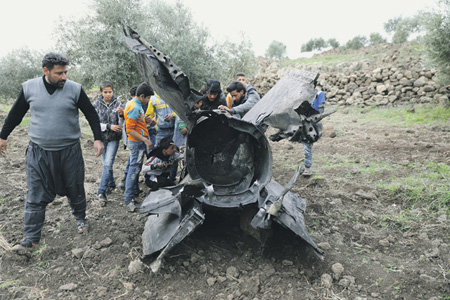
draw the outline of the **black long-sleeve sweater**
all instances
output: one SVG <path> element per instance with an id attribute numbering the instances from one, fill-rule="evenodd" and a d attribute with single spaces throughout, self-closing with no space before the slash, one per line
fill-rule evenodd
<path id="1" fill-rule="evenodd" d="M 20 124 L 24 116 L 30 108 L 29 103 L 25 99 L 23 88 L 18 96 L 9 113 L 7 117 L 0 133 L 0 138 L 6 140 L 15 127 Z M 88 121 L 94 135 L 94 140 L 102 140 L 99 117 L 97 113 L 84 90 L 81 88 L 79 99 L 77 103 L 77 107 L 82 111 Z M 42 78 L 48 93 L 52 95 L 56 90 L 58 88 L 46 82 L 44 75 Z"/>

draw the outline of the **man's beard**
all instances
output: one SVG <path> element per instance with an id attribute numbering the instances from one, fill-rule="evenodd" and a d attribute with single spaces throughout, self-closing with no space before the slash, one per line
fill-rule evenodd
<path id="1" fill-rule="evenodd" d="M 66 80 L 62 80 L 54 81 L 50 78 L 52 77 L 48 77 L 48 82 L 53 86 L 57 88 L 63 88 L 64 84 L 65 84 Z"/>

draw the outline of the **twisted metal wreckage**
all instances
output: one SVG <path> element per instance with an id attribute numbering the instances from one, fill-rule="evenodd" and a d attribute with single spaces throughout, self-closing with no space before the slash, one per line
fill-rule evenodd
<path id="1" fill-rule="evenodd" d="M 306 208 L 305 201 L 289 190 L 303 170 L 300 166 L 285 188 L 272 179 L 272 155 L 270 145 L 264 133 L 269 126 L 280 129 L 273 139 L 286 138 L 291 141 L 314 143 L 321 135 L 319 121 L 335 111 L 319 114 L 310 106 L 316 95 L 315 85 L 319 74 L 311 72 L 292 70 L 285 75 L 242 119 L 238 119 L 221 110 L 205 111 L 192 111 L 193 106 L 202 96 L 190 87 L 188 78 L 168 57 L 144 40 L 130 27 L 124 28 L 126 43 L 136 55 L 138 68 L 141 74 L 156 92 L 186 123 L 188 130 L 185 153 L 185 158 L 188 174 L 178 185 L 152 192 L 141 205 L 140 212 L 148 217 L 142 237 L 143 243 L 143 259 L 149 261 L 152 271 L 156 272 L 160 267 L 162 258 L 176 245 L 203 223 L 205 215 L 201 206 L 205 205 L 220 208 L 253 208 L 254 215 L 250 225 L 260 233 L 270 229 L 272 220 L 290 229 L 308 243 L 319 257 L 323 259 L 323 252 L 310 237 L 305 226 L 303 213 Z"/>

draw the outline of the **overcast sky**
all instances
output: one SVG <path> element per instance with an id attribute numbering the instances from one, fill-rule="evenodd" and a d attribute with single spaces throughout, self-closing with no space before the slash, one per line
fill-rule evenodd
<path id="1" fill-rule="evenodd" d="M 241 33 L 250 40 L 257 55 L 263 55 L 271 42 L 275 40 L 281 42 L 287 46 L 287 53 L 290 58 L 297 58 L 300 54 L 301 45 L 313 38 L 321 37 L 325 39 L 336 38 L 341 44 L 358 35 L 363 35 L 367 37 L 373 32 L 377 32 L 387 37 L 382 25 L 390 19 L 401 16 L 406 17 L 411 16 L 420 10 L 428 9 L 435 4 L 436 0 L 275 0 L 268 1 L 254 0 L 227 0 L 219 1 L 197 0 L 181 0 L 190 9 L 196 22 L 207 27 L 214 38 L 220 41 L 227 39 L 236 42 L 241 41 Z M 5 55 L 11 51 L 26 46 L 32 49 L 38 49 L 49 50 L 53 44 L 52 33 L 56 21 L 80 16 L 86 13 L 88 0 L 14 0 L 12 1 L 2 1 L 0 5 L 0 35 L 2 39 L 0 49 L 0 57 Z M 175 0 L 166 0 L 172 3 Z"/>

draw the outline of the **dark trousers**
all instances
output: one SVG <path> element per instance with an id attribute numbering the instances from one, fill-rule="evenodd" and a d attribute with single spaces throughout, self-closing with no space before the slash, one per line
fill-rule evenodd
<path id="1" fill-rule="evenodd" d="M 155 191 L 162 187 L 171 186 L 175 185 L 174 181 L 173 181 L 167 177 L 169 177 L 169 173 L 164 173 L 156 177 L 157 181 L 150 180 L 150 178 L 148 175 L 144 175 L 145 179 L 145 184 L 149 187 L 151 191 Z"/>
<path id="2" fill-rule="evenodd" d="M 84 161 L 82 155 L 81 147 L 79 142 L 62 150 L 56 151 L 46 151 L 36 144 L 30 141 L 26 153 L 26 170 L 28 190 L 25 206 L 24 225 L 24 231 L 26 238 L 30 240 L 34 243 L 38 243 L 41 237 L 41 233 L 44 223 L 46 206 L 54 200 L 56 195 L 67 196 L 73 214 L 76 220 L 81 220 L 86 218 L 86 199 L 84 187 Z"/>

